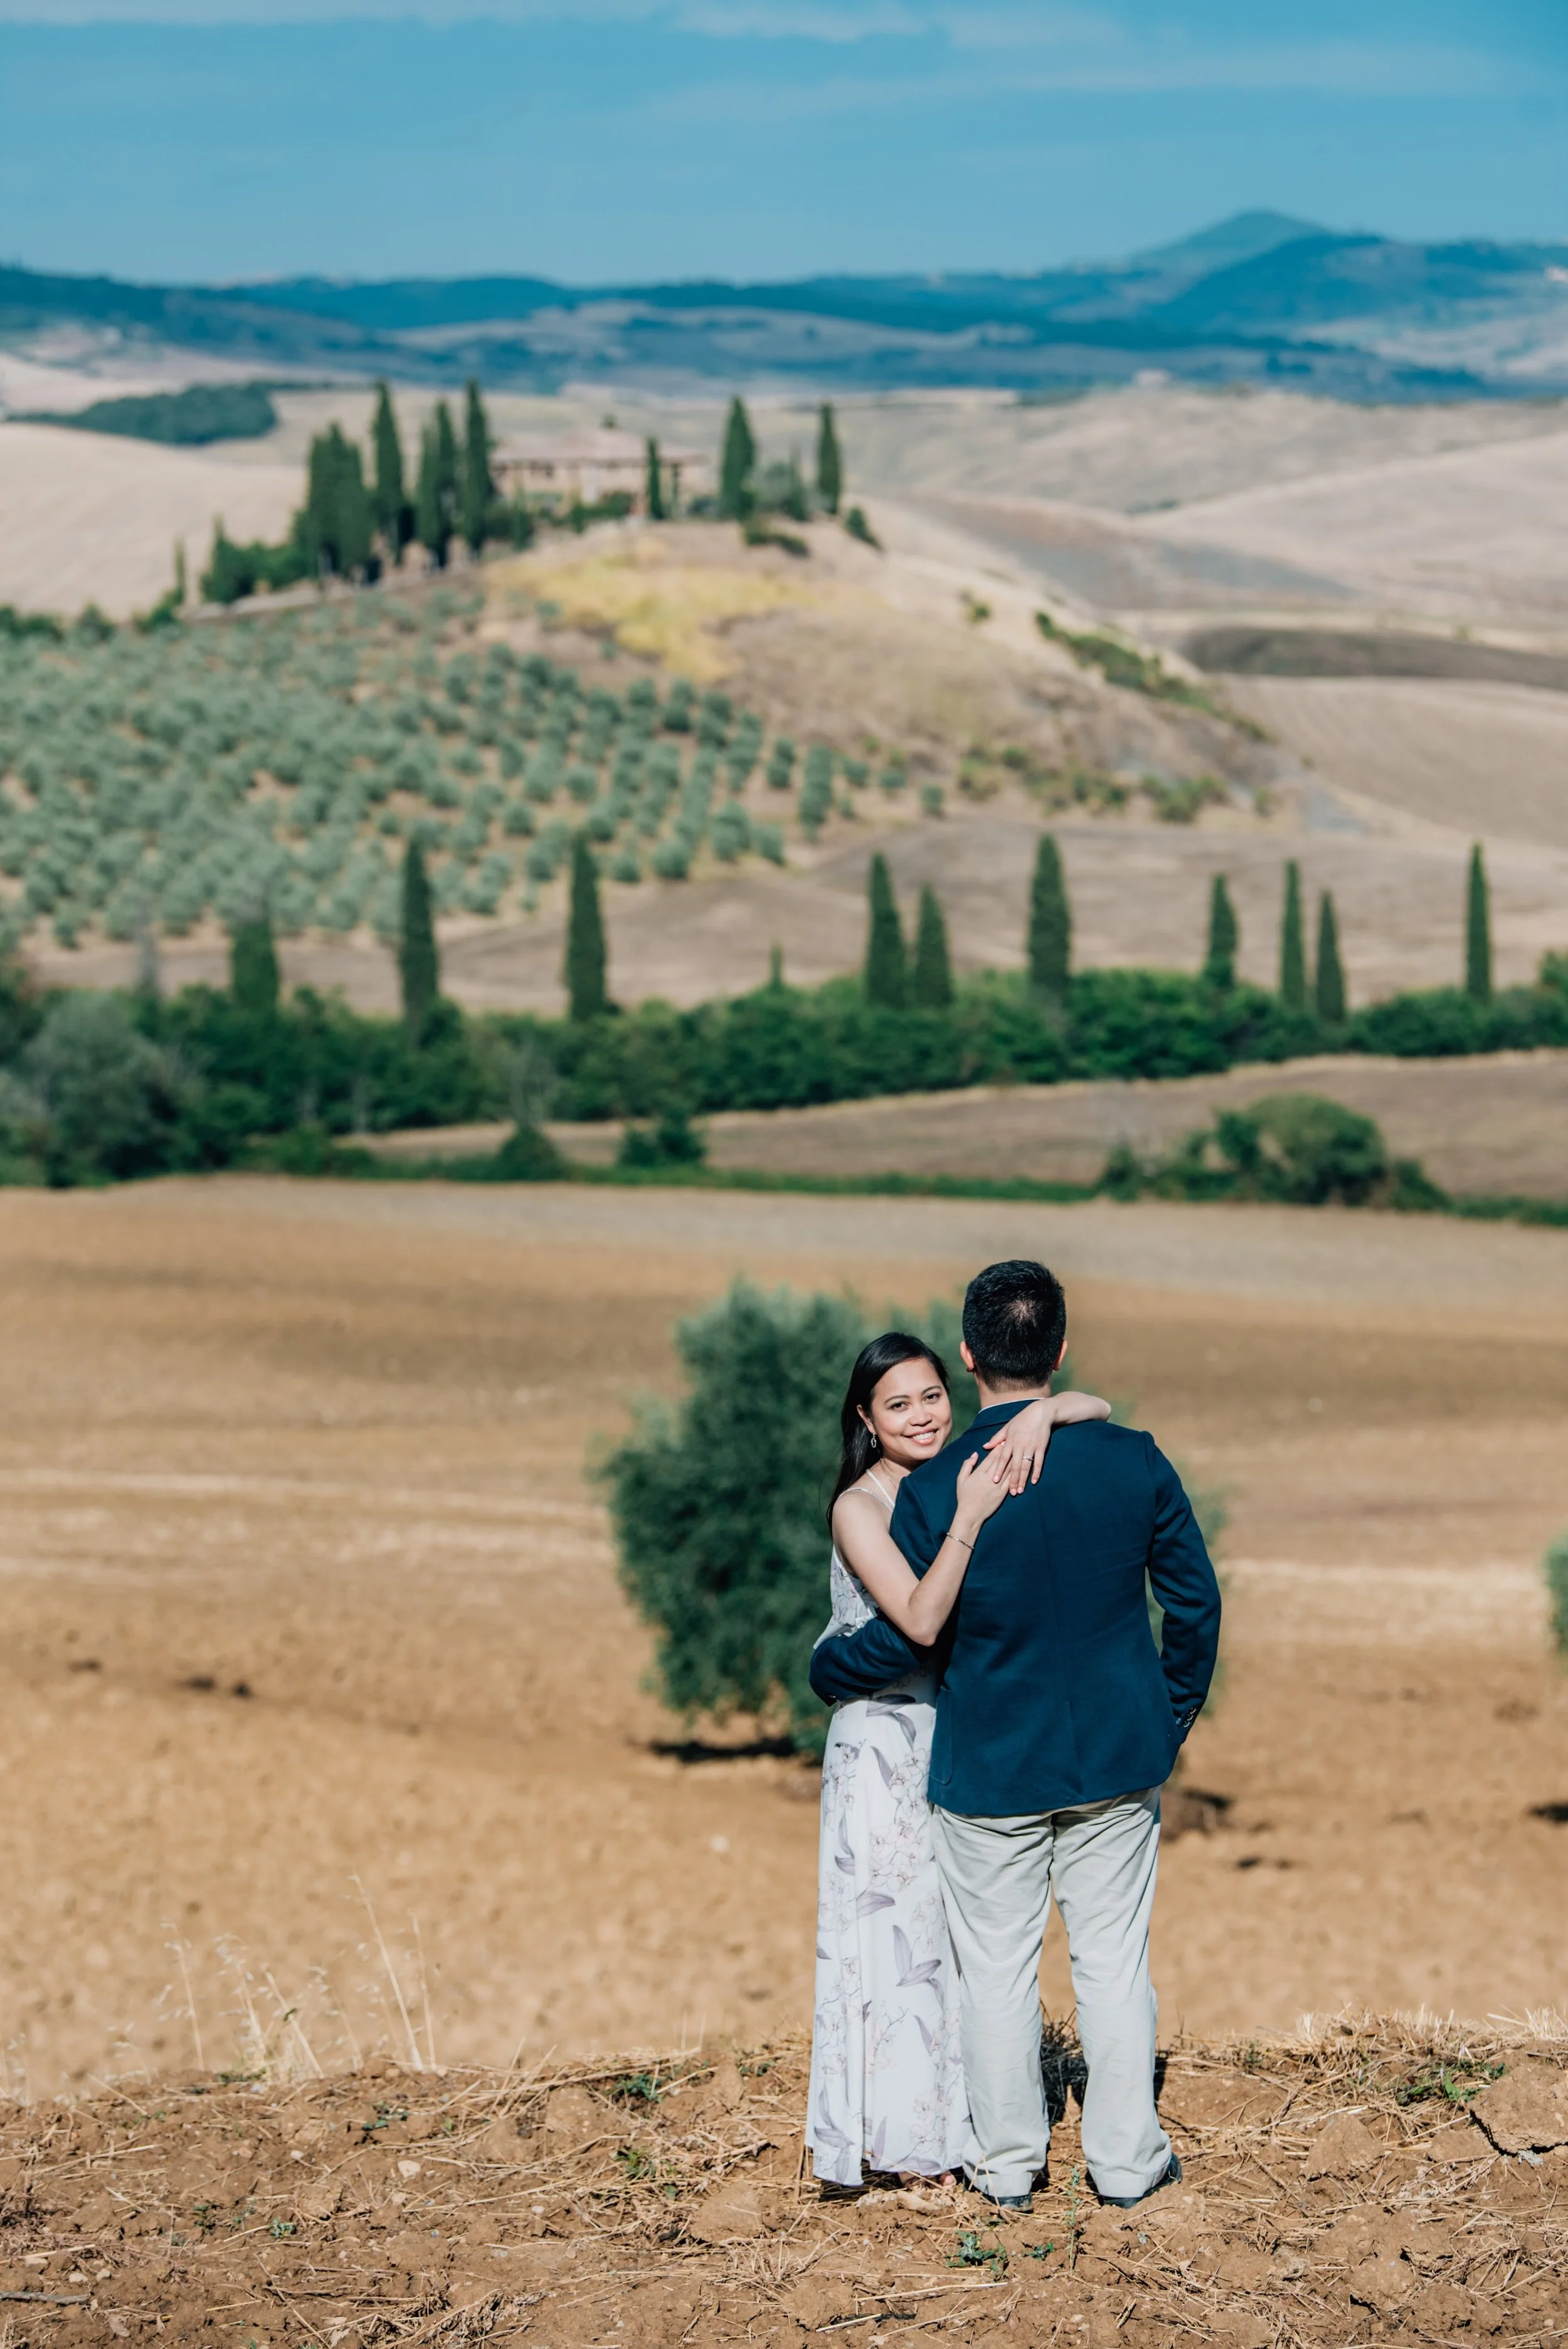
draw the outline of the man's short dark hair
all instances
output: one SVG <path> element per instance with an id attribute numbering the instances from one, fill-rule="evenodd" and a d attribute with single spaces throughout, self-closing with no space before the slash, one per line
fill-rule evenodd
<path id="1" fill-rule="evenodd" d="M 1047 1268 L 1035 1260 L 1013 1259 L 990 1265 L 975 1277 L 966 1289 L 963 1313 L 963 1332 L 976 1371 L 988 1385 L 1045 1388 L 1057 1367 L 1066 1334 L 1066 1298 L 1060 1284 Z"/>

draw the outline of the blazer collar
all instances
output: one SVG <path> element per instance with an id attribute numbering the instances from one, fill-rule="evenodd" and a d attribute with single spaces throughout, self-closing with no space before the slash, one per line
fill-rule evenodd
<path id="1" fill-rule="evenodd" d="M 1028 1395 L 1006 1400 L 981 1408 L 971 1425 L 977 1425 L 983 1423 L 988 1425 L 997 1424 L 1016 1414 L 1037 1398 Z"/>

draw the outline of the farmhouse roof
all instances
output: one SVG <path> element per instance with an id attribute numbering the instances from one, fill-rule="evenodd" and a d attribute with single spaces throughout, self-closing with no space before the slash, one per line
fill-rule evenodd
<path id="1" fill-rule="evenodd" d="M 570 434 L 523 433 L 511 436 L 497 445 L 492 454 L 498 461 L 520 463 L 611 464 L 643 463 L 646 447 L 643 436 L 617 428 L 598 428 Z M 660 455 L 666 463 L 699 461 L 703 452 L 660 442 Z"/>

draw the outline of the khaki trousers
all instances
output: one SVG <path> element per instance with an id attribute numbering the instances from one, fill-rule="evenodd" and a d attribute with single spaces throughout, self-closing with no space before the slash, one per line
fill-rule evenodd
<path id="1" fill-rule="evenodd" d="M 1046 2162 L 1050 2130 L 1041 2076 L 1040 1956 L 1053 1889 L 1067 1930 L 1079 2036 L 1088 2071 L 1082 2118 L 1082 2151 L 1096 2189 L 1107 2196 L 1140 2196 L 1163 2176 L 1172 2148 L 1155 2111 L 1156 2003 L 1149 1973 L 1149 1940 L 1160 1828 L 1158 1788 L 1082 1807 L 1015 1817 L 972 1817 L 933 1809 L 933 1832 L 944 1905 L 961 1977 L 961 2033 L 974 2139 L 968 2168 L 977 2186 L 996 2195 L 1024 2195 Z"/>

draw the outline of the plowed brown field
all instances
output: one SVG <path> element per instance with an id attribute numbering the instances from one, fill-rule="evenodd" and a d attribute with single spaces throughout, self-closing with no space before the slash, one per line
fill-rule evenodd
<path id="1" fill-rule="evenodd" d="M 1222 1829 L 1168 1847 L 1156 1958 L 1166 2022 L 1210 2033 L 1260 2030 L 1346 2002 L 1484 2013 L 1568 2003 L 1562 1805 L 1568 1797 L 1568 1690 L 1548 1660 L 1535 1560 L 1568 1512 L 1561 1426 L 1568 1392 L 1568 1243 L 1558 1234 L 1408 1219 L 1161 1206 L 1059 1209 L 573 1189 L 379 1191 L 239 1179 L 72 1195 L 0 1194 L 7 1339 L 1 1361 L 0 2038 L 15 2083 L 40 2091 L 193 2059 L 229 2064 L 260 2019 L 293 2005 L 324 2064 L 402 2039 L 387 1958 L 443 2061 L 756 2038 L 804 2019 L 810 1988 L 815 1826 L 810 1772 L 769 1753 L 682 1760 L 683 1729 L 638 1690 L 647 1641 L 623 1605 L 584 1449 L 621 1428 L 629 1394 L 674 1384 L 671 1323 L 742 1272 L 920 1307 L 998 1253 L 1043 1252 L 1070 1280 L 1080 1373 L 1120 1397 L 1233 1511 L 1226 1687 L 1190 1748 L 1189 1781 L 1231 1799 Z"/>

